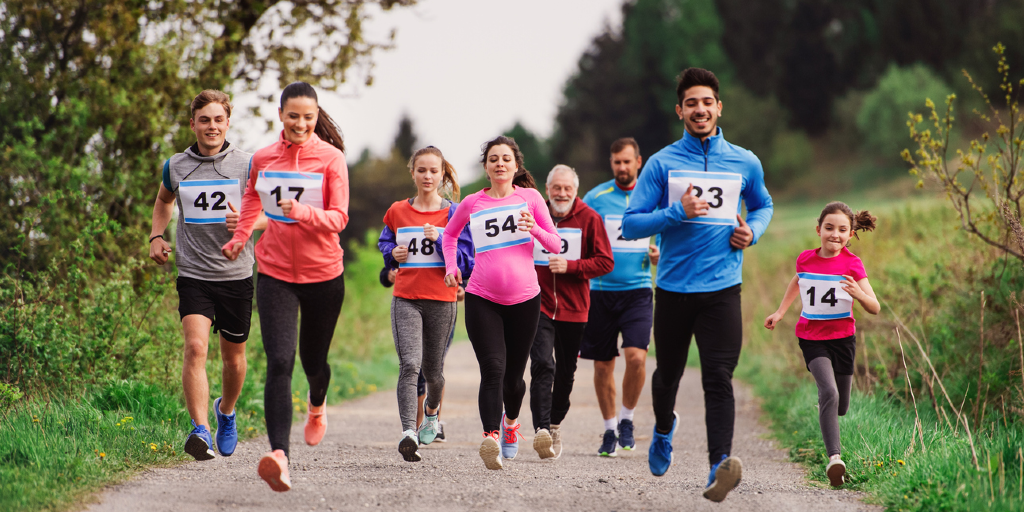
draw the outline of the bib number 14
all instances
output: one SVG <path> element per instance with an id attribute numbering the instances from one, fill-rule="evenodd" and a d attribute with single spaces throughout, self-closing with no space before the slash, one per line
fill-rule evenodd
<path id="1" fill-rule="evenodd" d="M 852 317 L 853 298 L 841 287 L 845 277 L 837 275 L 818 274 L 801 271 L 798 275 L 798 281 L 803 306 L 801 316 L 810 320 L 829 320 Z"/>

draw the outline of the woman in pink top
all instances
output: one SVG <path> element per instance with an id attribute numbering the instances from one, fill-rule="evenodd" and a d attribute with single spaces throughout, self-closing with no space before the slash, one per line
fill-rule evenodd
<path id="1" fill-rule="evenodd" d="M 343 263 L 338 233 L 347 226 L 349 197 L 348 174 L 342 139 L 333 121 L 318 105 L 316 92 L 308 83 L 296 82 L 286 86 L 281 95 L 279 115 L 284 127 L 277 142 L 256 152 L 252 158 L 249 178 L 241 206 L 240 218 L 233 238 L 221 250 L 228 259 L 236 259 L 261 209 L 267 213 L 268 226 L 256 245 L 255 253 L 259 271 L 256 294 L 264 346 L 267 357 L 267 377 L 265 383 L 265 415 L 271 451 L 260 460 L 258 473 L 275 491 L 282 492 L 291 488 L 288 472 L 289 435 L 292 421 L 292 401 L 291 382 L 297 345 L 300 358 L 309 383 L 308 412 L 304 433 L 306 444 L 317 445 L 326 431 L 325 400 L 330 378 L 327 356 L 344 297 Z M 296 338 L 301 311 L 301 337 Z"/>
<path id="2" fill-rule="evenodd" d="M 860 259 L 847 249 L 847 245 L 855 231 L 872 231 L 877 220 L 866 211 L 855 213 L 843 202 L 833 202 L 826 205 L 818 219 L 817 232 L 821 240 L 821 248 L 804 251 L 797 259 L 795 275 L 789 284 L 779 309 L 765 319 L 765 328 L 774 329 L 799 294 L 804 305 L 796 327 L 796 333 L 808 369 L 815 379 L 819 394 L 819 424 L 830 459 L 825 472 L 834 487 L 844 484 L 845 464 L 841 459 L 838 417 L 846 414 L 849 404 L 855 357 L 855 322 L 852 314 L 853 302 L 857 301 L 869 314 L 878 314 L 880 307 Z"/>
<path id="3" fill-rule="evenodd" d="M 485 437 L 479 452 L 488 469 L 502 469 L 502 458 L 514 459 L 518 448 L 518 418 L 526 388 L 523 378 L 538 323 L 540 311 L 540 290 L 533 264 L 533 238 L 550 251 L 558 253 L 562 244 L 544 200 L 536 189 L 531 175 L 523 166 L 523 155 L 513 138 L 500 136 L 484 144 L 482 161 L 492 186 L 465 198 L 449 221 L 444 233 L 443 247 L 446 267 L 445 284 L 452 288 L 463 281 L 456 264 L 457 237 L 465 225 L 469 224 L 476 252 L 474 273 L 466 288 L 465 310 L 467 331 L 480 365 L 481 379 L 478 401 Z"/>

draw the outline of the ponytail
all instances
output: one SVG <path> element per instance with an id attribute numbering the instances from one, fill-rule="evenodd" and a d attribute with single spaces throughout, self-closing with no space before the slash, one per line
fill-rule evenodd
<path id="1" fill-rule="evenodd" d="M 858 239 L 857 231 L 873 231 L 876 227 L 877 218 L 869 213 L 867 210 L 859 211 L 855 213 L 849 206 L 842 202 L 838 201 L 834 201 L 827 204 L 821 212 L 818 221 L 818 226 L 821 226 L 826 216 L 830 214 L 839 213 L 846 215 L 849 218 L 854 236 Z"/>
<path id="2" fill-rule="evenodd" d="M 460 198 L 460 189 L 456 171 L 450 162 L 446 160 L 440 150 L 433 146 L 427 146 L 416 151 L 410 159 L 408 165 L 410 171 L 414 171 L 416 160 L 421 156 L 427 154 L 435 155 L 442 160 L 442 181 L 438 191 L 443 197 L 447 197 L 454 202 L 459 202 Z"/>
<path id="3" fill-rule="evenodd" d="M 343 138 L 337 125 L 324 109 L 318 105 L 318 116 L 316 125 L 314 131 L 320 139 L 334 146 L 343 152 L 345 151 Z M 318 101 L 317 95 L 315 90 L 309 83 L 298 81 L 290 84 L 283 89 L 280 99 L 280 108 L 283 109 L 288 99 L 299 97 L 307 97 Z"/>
<path id="4" fill-rule="evenodd" d="M 513 178 L 512 185 L 523 188 L 537 188 L 535 181 L 530 172 L 526 169 L 522 167 L 518 169 Z"/>

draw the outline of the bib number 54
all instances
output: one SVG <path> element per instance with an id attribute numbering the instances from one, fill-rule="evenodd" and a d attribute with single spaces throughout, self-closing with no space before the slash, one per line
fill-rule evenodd
<path id="1" fill-rule="evenodd" d="M 514 234 L 517 228 L 514 217 L 513 215 L 509 215 L 499 229 L 498 219 L 489 219 L 485 221 L 484 227 L 486 236 L 491 237 L 495 237 L 499 235 L 501 231 L 507 231 Z"/>

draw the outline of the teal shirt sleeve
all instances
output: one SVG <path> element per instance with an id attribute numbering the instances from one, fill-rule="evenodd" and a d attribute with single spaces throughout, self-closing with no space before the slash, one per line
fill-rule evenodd
<path id="1" fill-rule="evenodd" d="M 162 173 L 162 182 L 164 187 L 169 191 L 173 191 L 171 184 L 169 170 L 169 159 L 165 161 Z"/>
<path id="2" fill-rule="evenodd" d="M 637 184 L 630 198 L 630 203 L 624 215 L 622 232 L 624 237 L 631 239 L 646 238 L 659 233 L 671 226 L 678 225 L 687 218 L 681 202 L 677 201 L 669 205 L 662 205 L 667 185 L 667 171 L 656 161 L 649 160 L 647 166 L 641 174 Z"/>

